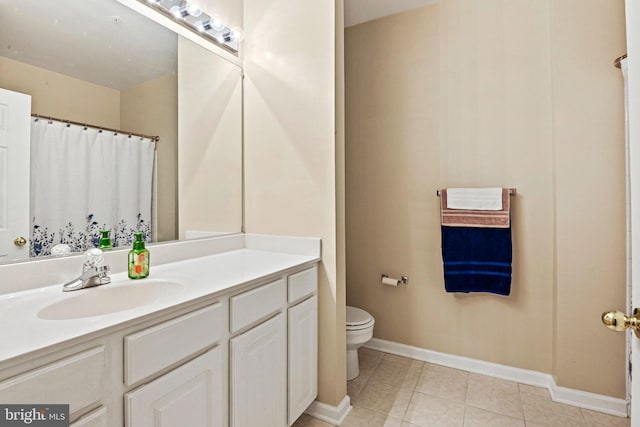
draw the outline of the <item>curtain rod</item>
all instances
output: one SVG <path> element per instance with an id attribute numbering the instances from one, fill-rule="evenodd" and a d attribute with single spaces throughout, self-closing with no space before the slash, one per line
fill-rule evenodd
<path id="1" fill-rule="evenodd" d="M 35 113 L 30 115 L 38 119 L 42 119 L 51 121 L 55 121 L 63 123 L 76 125 L 83 126 L 86 128 L 92 128 L 106 131 L 113 132 L 117 134 L 124 134 L 126 135 L 152 139 L 155 143 L 159 141 L 159 136 L 154 136 L 146 135 L 138 133 L 125 131 L 101 126 L 87 124 L 85 123 L 62 119 L 57 118 L 49 116 L 40 115 Z"/>
<path id="2" fill-rule="evenodd" d="M 614 60 L 614 66 L 619 69 L 621 68 L 621 61 L 626 58 L 627 58 L 627 54 L 625 52 L 625 54 L 619 57 Z"/>

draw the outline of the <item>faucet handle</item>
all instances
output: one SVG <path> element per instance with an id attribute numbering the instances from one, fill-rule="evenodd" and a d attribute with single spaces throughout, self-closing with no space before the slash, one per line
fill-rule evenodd
<path id="1" fill-rule="evenodd" d="M 86 270 L 93 268 L 96 268 L 101 265 L 104 259 L 103 253 L 100 249 L 96 248 L 92 248 L 84 252 L 84 258 L 83 269 Z"/>

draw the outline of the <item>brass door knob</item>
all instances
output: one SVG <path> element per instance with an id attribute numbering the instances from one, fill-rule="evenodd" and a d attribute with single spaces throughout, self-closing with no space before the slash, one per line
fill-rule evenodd
<path id="1" fill-rule="evenodd" d="M 15 245 L 20 247 L 25 245 L 27 242 L 27 240 L 23 237 L 19 236 L 21 237 L 17 237 L 13 242 Z"/>
<path id="2" fill-rule="evenodd" d="M 640 338 L 640 311 L 635 307 L 631 316 L 627 316 L 622 312 L 614 310 L 603 313 L 601 318 L 604 325 L 608 328 L 615 331 L 623 331 L 627 329 L 633 329 L 637 337 Z"/>

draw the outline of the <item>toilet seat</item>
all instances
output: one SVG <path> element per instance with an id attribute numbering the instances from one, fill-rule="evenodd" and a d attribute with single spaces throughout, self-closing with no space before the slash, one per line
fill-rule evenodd
<path id="1" fill-rule="evenodd" d="M 356 307 L 346 306 L 346 331 L 355 331 L 369 328 L 373 326 L 374 322 L 374 318 L 368 313 L 364 310 L 360 309 Z"/>

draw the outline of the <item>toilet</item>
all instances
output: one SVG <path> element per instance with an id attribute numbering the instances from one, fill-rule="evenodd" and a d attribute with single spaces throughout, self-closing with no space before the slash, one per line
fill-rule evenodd
<path id="1" fill-rule="evenodd" d="M 373 336 L 373 331 L 375 320 L 369 313 L 364 310 L 354 307 L 346 306 L 346 333 L 347 355 L 347 380 L 351 380 L 357 377 L 359 373 L 358 348 L 368 342 Z"/>

